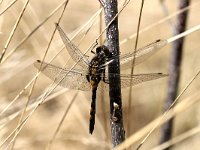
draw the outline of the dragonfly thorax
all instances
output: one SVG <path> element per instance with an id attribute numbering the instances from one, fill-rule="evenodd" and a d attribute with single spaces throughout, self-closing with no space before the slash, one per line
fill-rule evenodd
<path id="1" fill-rule="evenodd" d="M 104 45 L 97 47 L 96 50 L 95 56 L 92 58 L 89 64 L 87 80 L 90 82 L 92 86 L 97 86 L 99 82 L 102 78 L 103 73 L 105 72 L 105 68 L 104 64 L 106 63 L 108 58 L 110 58 L 112 54 L 110 53 L 108 48 Z"/>

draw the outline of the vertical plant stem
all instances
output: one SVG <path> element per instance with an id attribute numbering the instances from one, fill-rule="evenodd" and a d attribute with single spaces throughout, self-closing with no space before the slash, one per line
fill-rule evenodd
<path id="1" fill-rule="evenodd" d="M 168 91 L 167 95 L 167 99 L 164 105 L 164 111 L 167 110 L 176 98 L 177 96 L 179 80 L 180 76 L 180 72 L 182 57 L 183 46 L 184 42 L 184 38 L 181 38 L 179 39 L 173 43 L 172 48 L 171 56 L 170 60 L 169 75 Z M 172 136 L 173 127 L 173 123 L 174 121 L 172 117 L 163 127 L 163 129 L 161 135 L 161 143 L 162 143 L 169 140 Z M 178 15 L 176 27 L 175 35 L 179 34 L 185 31 L 188 13 L 187 11 L 179 15 Z M 189 6 L 190 0 L 180 0 L 179 5 L 179 10 L 184 9 L 184 8 Z M 171 149 L 169 148 L 171 147 L 167 148 L 165 149 L 167 150 Z"/>
<path id="2" fill-rule="evenodd" d="M 141 20 L 142 16 L 142 12 L 144 4 L 144 0 L 142 0 L 141 3 L 140 11 L 139 15 L 137 28 L 136 39 L 134 50 L 134 58 L 132 62 L 131 69 L 131 75 L 135 74 L 134 73 L 135 58 L 137 46 L 138 45 L 139 35 Z M 131 125 L 130 127 L 131 122 L 130 120 L 132 113 L 131 109 L 132 107 L 132 86 L 131 86 L 130 85 L 129 94 L 128 106 L 127 117 L 127 137 L 129 136 L 131 132 L 130 129 L 131 131 Z M 131 85 L 132 85 L 133 79 L 131 77 Z"/>
<path id="3" fill-rule="evenodd" d="M 113 147 L 114 147 L 121 143 L 125 140 L 125 134 L 123 124 L 122 108 L 121 91 L 121 84 L 119 76 L 114 78 L 109 76 L 109 81 L 110 89 L 109 87 L 110 105 L 110 113 L 111 121 L 110 119 L 111 129 L 112 143 Z M 105 21 L 107 26 L 111 21 L 113 22 L 108 27 L 106 32 L 108 47 L 110 51 L 114 55 L 118 55 L 119 57 L 119 40 L 118 21 L 118 17 L 116 17 L 113 21 L 112 20 L 114 16 L 118 13 L 117 6 L 117 0 L 106 0 L 105 3 Z M 120 74 L 120 68 L 119 59 L 118 59 L 112 63 L 108 66 L 108 72 L 111 73 L 115 73 Z"/>

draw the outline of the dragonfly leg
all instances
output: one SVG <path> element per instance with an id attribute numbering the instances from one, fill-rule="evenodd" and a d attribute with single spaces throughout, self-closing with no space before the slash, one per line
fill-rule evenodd
<path id="1" fill-rule="evenodd" d="M 118 104 L 114 102 L 113 104 L 114 110 L 113 108 L 112 120 L 115 122 L 117 122 L 121 115 L 120 116 L 119 109 L 119 105 Z"/>
<path id="2" fill-rule="evenodd" d="M 103 75 L 103 82 L 107 84 L 109 84 L 109 81 L 105 79 L 105 70 L 104 68 Z"/>
<path id="3" fill-rule="evenodd" d="M 92 134 L 94 129 L 95 121 L 96 106 L 96 95 L 97 87 L 94 87 L 92 90 L 92 99 L 90 112 L 89 127 L 89 133 Z"/>
<path id="4" fill-rule="evenodd" d="M 106 81 L 104 77 L 103 79 L 103 82 L 107 84 L 109 84 L 109 81 L 107 79 Z"/>
<path id="5" fill-rule="evenodd" d="M 90 81 L 90 76 L 88 75 L 86 75 L 86 78 L 89 83 Z"/>

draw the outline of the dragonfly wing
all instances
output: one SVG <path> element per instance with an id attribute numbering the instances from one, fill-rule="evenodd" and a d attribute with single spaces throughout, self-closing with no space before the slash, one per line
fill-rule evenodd
<path id="1" fill-rule="evenodd" d="M 123 55 L 120 56 L 120 63 L 121 69 L 127 69 L 131 68 L 133 60 L 135 58 L 135 60 L 134 65 L 138 65 L 137 64 L 141 63 L 146 60 L 160 49 L 166 45 L 167 44 L 167 40 L 157 40 L 157 41 L 150 44 L 144 47 L 137 50 L 136 49 L 135 56 L 136 57 L 134 57 L 134 53 L 130 53 Z"/>
<path id="2" fill-rule="evenodd" d="M 148 81 L 154 80 L 157 79 L 168 76 L 167 74 L 157 73 L 150 73 L 146 74 L 137 74 L 133 75 L 127 74 L 110 74 L 111 77 L 120 77 L 121 79 L 121 88 L 124 88 L 137 85 L 138 84 Z M 109 87 L 108 84 L 102 84 L 104 85 L 100 87 L 100 88 L 108 90 Z M 106 76 L 105 74 L 105 79 L 108 83 L 109 81 L 107 74 Z M 131 83 L 131 79 L 132 77 L 132 81 Z"/>
<path id="3" fill-rule="evenodd" d="M 137 85 L 138 84 L 149 81 L 158 79 L 164 77 L 168 76 L 167 74 L 157 73 L 150 73 L 148 74 L 139 74 L 133 75 L 129 77 L 128 77 L 125 75 L 121 75 L 121 87 L 124 88 Z M 130 79 L 132 78 L 132 83 Z"/>
<path id="4" fill-rule="evenodd" d="M 87 81 L 86 76 L 86 71 L 77 70 L 73 69 L 65 69 L 55 66 L 51 64 L 45 63 L 40 62 L 42 61 L 36 61 L 34 64 L 34 66 L 38 69 L 40 69 L 42 73 L 55 82 L 55 83 L 60 85 L 60 86 L 72 89 L 78 90 L 87 91 L 91 89 L 90 87 L 90 83 Z"/>
<path id="5" fill-rule="evenodd" d="M 58 30 L 63 42 L 64 43 L 66 48 L 67 48 L 69 54 L 74 61 L 78 63 L 81 67 L 85 68 L 89 65 L 89 61 L 85 55 L 80 51 L 78 47 L 73 44 L 71 40 L 70 40 L 62 29 L 57 23 L 56 26 L 57 30 Z"/>

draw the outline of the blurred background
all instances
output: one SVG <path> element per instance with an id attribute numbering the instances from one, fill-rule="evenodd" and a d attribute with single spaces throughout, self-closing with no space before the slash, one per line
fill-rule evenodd
<path id="1" fill-rule="evenodd" d="M 92 135 L 89 134 L 88 129 L 89 112 L 92 93 L 67 89 L 58 86 L 46 100 L 30 116 L 17 137 L 13 149 L 39 150 L 45 149 L 52 138 L 57 128 L 61 122 L 62 117 L 73 99 L 75 99 L 70 108 L 55 138 L 49 148 L 54 149 L 87 150 L 91 149 L 106 150 L 111 148 L 110 116 L 108 91 L 98 91 L 97 96 L 97 109 L 95 129 Z M 42 60 L 50 40 L 55 29 L 55 22 L 57 22 L 63 9 L 63 5 L 59 7 L 64 1 L 59 0 L 53 1 L 48 1 L 30 0 L 4 56 L 6 58 L 0 66 L 0 140 L 2 144 L 12 131 L 17 127 L 20 120 L 20 114 L 24 110 L 31 87 L 30 85 L 18 98 L 19 93 L 23 90 L 36 74 L 38 70 L 32 65 L 37 59 Z M 133 87 L 132 96 L 131 114 L 127 115 L 128 109 L 128 96 L 129 88 L 122 89 L 124 123 L 125 131 L 129 123 L 130 128 L 127 136 L 134 134 L 163 113 L 163 104 L 166 99 L 167 91 L 168 77 L 143 83 Z M 100 27 L 105 28 L 104 18 L 104 14 L 95 16 L 96 12 L 100 10 L 100 5 L 99 1 L 84 0 L 86 1 L 73 0 L 69 2 L 60 23 L 60 25 L 70 38 L 74 37 L 72 41 L 84 52 L 91 46 L 101 32 Z M 178 0 L 171 1 L 166 0 L 162 3 L 158 0 L 152 0 L 150 1 L 145 1 L 142 17 L 140 30 L 147 29 L 139 35 L 138 47 L 142 47 L 158 39 L 167 39 L 173 37 L 173 26 L 176 22 L 176 16 L 162 22 L 159 21 L 178 11 Z M 200 45 L 199 41 L 200 33 L 197 31 L 185 37 L 184 49 L 179 88 L 180 92 L 200 69 L 200 50 L 199 52 Z M 136 1 L 132 0 L 125 8 L 119 16 L 119 28 L 120 42 L 136 33 L 141 1 Z M 199 104 L 197 99 L 193 106 L 185 107 L 180 113 L 176 114 L 174 123 L 173 138 L 199 126 L 200 117 Z M 168 73 L 169 69 L 169 60 L 171 49 L 170 43 L 143 63 L 134 68 L 134 74 L 145 73 L 158 73 L 156 72 Z M 4 13 L 0 17 L 0 49 L 3 49 L 26 1 L 18 0 Z M 42 74 L 40 74 L 33 91 L 26 111 L 23 118 L 26 118 L 37 104 L 42 95 L 49 87 L 52 81 Z M 199 149 L 199 143 L 200 137 L 198 133 L 173 145 L 173 150 Z M 187 24 L 187 29 L 194 27 L 200 23 L 199 0 L 192 0 Z M 44 62 L 49 62 L 63 47 L 63 43 L 57 31 L 56 31 Z M 51 63 L 61 67 L 67 62 L 67 68 L 70 68 L 75 63 L 71 60 L 67 61 L 70 57 L 66 49 L 63 49 Z M 198 76 L 188 89 L 183 94 L 179 101 L 187 99 L 191 101 L 195 99 L 194 94 L 198 94 L 200 86 Z M 161 128 L 158 128 L 149 138 L 142 148 L 146 150 L 151 149 L 159 144 Z M 120 45 L 121 53 L 133 52 L 135 43 L 135 36 Z M 0 13 L 14 1 L 10 0 L 1 0 L 0 9 Z M 1 147 L 1 149 L 6 149 L 15 133 Z M 121 9 L 124 1 L 120 0 L 118 8 Z M 89 51 L 85 54 L 91 58 L 94 55 Z M 121 71 L 124 73 L 130 73 L 130 69 Z M 132 150 L 138 144 L 138 140 L 133 145 Z M 105 32 L 101 38 L 105 40 Z M 93 17 L 93 18 L 86 26 L 85 24 Z M 17 99 L 10 105 L 8 104 L 15 99 Z M 12 149 L 10 145 L 8 149 Z"/>

